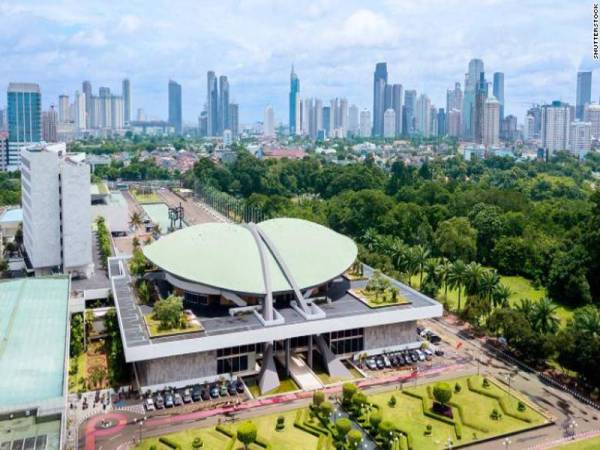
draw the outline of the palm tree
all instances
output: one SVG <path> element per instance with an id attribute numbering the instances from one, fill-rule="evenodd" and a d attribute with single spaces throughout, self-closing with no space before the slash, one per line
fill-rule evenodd
<path id="1" fill-rule="evenodd" d="M 374 228 L 368 228 L 362 237 L 362 240 L 366 248 L 370 251 L 375 251 L 376 247 L 378 246 L 378 242 L 380 238 L 380 237 Z"/>
<path id="2" fill-rule="evenodd" d="M 500 278 L 498 274 L 495 270 L 484 270 L 482 274 L 481 274 L 479 295 L 485 303 L 488 313 L 491 309 L 493 300 L 492 299 L 493 294 L 500 282 Z"/>
<path id="3" fill-rule="evenodd" d="M 466 275 L 466 265 L 460 260 L 456 260 L 453 264 L 448 276 L 447 282 L 450 288 L 458 290 L 458 299 L 457 312 L 460 313 L 461 307 L 461 294 L 463 287 L 465 283 Z"/>
<path id="4" fill-rule="evenodd" d="M 578 330 L 582 332 L 585 335 L 593 337 L 600 336 L 600 309 L 594 306 L 590 305 L 579 309 L 575 312 L 574 321 L 577 325 Z"/>
<path id="5" fill-rule="evenodd" d="M 406 265 L 406 272 L 408 280 L 408 284 L 412 287 L 412 278 L 419 270 L 419 264 L 416 252 L 414 247 L 407 248 L 406 259 L 405 263 Z"/>
<path id="6" fill-rule="evenodd" d="M 133 212 L 130 217 L 129 224 L 132 228 L 136 229 L 141 226 L 143 222 L 142 219 L 141 214 L 138 212 Z"/>
<path id="7" fill-rule="evenodd" d="M 418 246 L 413 247 L 414 251 L 414 257 L 418 267 L 419 275 L 420 273 L 419 280 L 419 287 L 423 286 L 422 285 L 423 277 L 427 260 L 429 258 L 430 252 L 428 249 L 421 245 L 416 245 Z"/>
<path id="8" fill-rule="evenodd" d="M 501 307 L 507 307 L 509 299 L 512 295 L 512 291 L 505 284 L 499 283 L 496 287 L 492 295 L 492 304 L 494 308 Z"/>
<path id="9" fill-rule="evenodd" d="M 140 241 L 138 237 L 136 236 L 134 236 L 132 240 L 132 245 L 134 250 L 135 249 L 140 247 Z"/>
<path id="10" fill-rule="evenodd" d="M 549 333 L 554 333 L 559 329 L 560 321 L 556 315 L 556 312 L 558 308 L 548 297 L 544 297 L 534 304 L 532 312 L 532 326 L 536 331 L 544 334 Z"/>
<path id="11" fill-rule="evenodd" d="M 531 321 L 534 306 L 533 302 L 529 299 L 525 298 L 521 298 L 523 299 L 520 299 L 519 303 L 515 305 L 515 309 L 523 314 L 528 321 Z"/>
<path id="12" fill-rule="evenodd" d="M 393 242 L 389 255 L 396 270 L 404 274 L 407 270 L 408 262 L 408 253 L 409 249 L 407 245 L 403 243 L 400 239 L 396 238 Z"/>
<path id="13" fill-rule="evenodd" d="M 152 231 L 154 235 L 159 236 L 161 233 L 162 232 L 160 224 L 156 223 L 152 225 Z"/>
<path id="14" fill-rule="evenodd" d="M 481 291 L 481 284 L 483 276 L 485 270 L 480 263 L 472 262 L 467 264 L 465 270 L 465 291 L 467 295 L 472 296 L 480 296 L 482 292 Z"/>
<path id="15" fill-rule="evenodd" d="M 447 302 L 448 280 L 449 274 L 452 269 L 452 263 L 445 257 L 441 259 L 441 261 L 438 270 L 439 272 L 440 280 L 444 285 L 444 298 Z"/>

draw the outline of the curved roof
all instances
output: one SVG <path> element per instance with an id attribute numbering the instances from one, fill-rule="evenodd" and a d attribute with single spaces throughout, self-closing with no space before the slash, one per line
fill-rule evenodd
<path id="1" fill-rule="evenodd" d="M 189 227 L 170 234 L 143 248 L 144 255 L 159 268 L 188 281 L 239 293 L 264 295 L 266 293 L 258 243 L 247 226 L 225 223 L 207 223 Z M 257 227 L 275 247 L 300 289 L 304 289 L 322 284 L 340 275 L 352 264 L 357 255 L 357 247 L 351 239 L 321 225 L 301 219 L 281 218 L 258 223 Z M 292 290 L 280 266 L 266 244 L 262 239 L 260 244 L 266 257 L 273 292 Z"/>

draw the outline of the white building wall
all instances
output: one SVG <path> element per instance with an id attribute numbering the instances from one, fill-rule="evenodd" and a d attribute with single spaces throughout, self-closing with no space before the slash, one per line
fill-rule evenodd
<path id="1" fill-rule="evenodd" d="M 384 114 L 384 138 L 391 138 L 395 137 L 396 133 L 396 114 L 394 110 L 390 108 L 390 109 L 386 110 Z"/>
<path id="2" fill-rule="evenodd" d="M 571 123 L 570 132 L 570 147 L 569 149 L 571 153 L 581 159 L 584 158 L 591 148 L 591 135 L 592 123 L 576 121 Z"/>

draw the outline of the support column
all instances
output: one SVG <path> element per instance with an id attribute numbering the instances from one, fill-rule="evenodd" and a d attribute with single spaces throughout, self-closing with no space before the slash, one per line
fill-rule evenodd
<path id="1" fill-rule="evenodd" d="M 290 364 L 290 340 L 289 338 L 285 340 L 285 372 L 287 377 L 291 376 L 290 375 L 290 372 L 289 368 Z"/>
<path id="2" fill-rule="evenodd" d="M 308 352 L 307 363 L 308 365 L 312 370 L 313 366 L 313 336 L 309 334 L 308 341 Z"/>

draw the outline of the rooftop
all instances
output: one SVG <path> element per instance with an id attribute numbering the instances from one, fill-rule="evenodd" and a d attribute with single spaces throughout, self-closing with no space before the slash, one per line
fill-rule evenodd
<path id="1" fill-rule="evenodd" d="M 256 239 L 248 227 L 229 223 L 208 223 L 189 227 L 170 234 L 143 248 L 145 256 L 163 270 L 185 280 L 238 293 L 264 295 L 266 291 L 262 268 L 261 255 Z M 265 221 L 255 226 L 268 237 L 287 266 L 300 289 L 318 286 L 342 274 L 353 262 L 357 255 L 357 247 L 351 239 L 321 225 L 300 219 L 282 218 Z M 284 292 L 292 289 L 276 258 L 268 248 L 264 253 L 269 274 L 272 292 Z"/>
<path id="2" fill-rule="evenodd" d="M 0 224 L 4 223 L 19 222 L 23 222 L 23 210 L 20 208 L 11 208 L 13 209 L 8 209 L 3 212 L 0 216 Z"/>
<path id="3" fill-rule="evenodd" d="M 68 316 L 69 280 L 63 276 L 53 278 L 30 278 L 4 282 L 0 283 L 0 355 L 0 410 L 27 405 L 35 407 L 45 402 L 61 398 L 64 393 L 64 381 Z"/>

